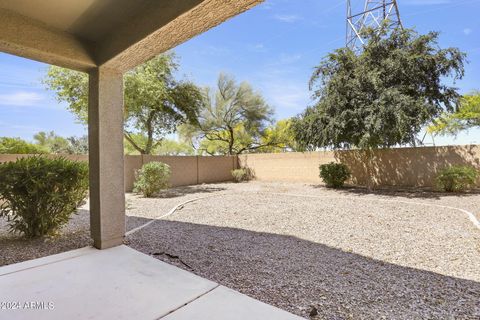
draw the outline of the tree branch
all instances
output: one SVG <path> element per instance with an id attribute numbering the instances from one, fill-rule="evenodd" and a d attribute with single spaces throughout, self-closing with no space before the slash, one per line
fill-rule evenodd
<path id="1" fill-rule="evenodd" d="M 129 133 L 125 131 L 124 134 L 124 136 L 129 143 L 138 151 L 142 154 L 145 154 L 145 151 L 136 144 L 134 140 Z"/>

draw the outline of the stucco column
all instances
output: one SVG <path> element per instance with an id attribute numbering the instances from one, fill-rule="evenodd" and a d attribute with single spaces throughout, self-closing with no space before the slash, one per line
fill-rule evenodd
<path id="1" fill-rule="evenodd" d="M 124 182 L 123 116 L 123 74 L 115 70 L 97 68 L 89 73 L 89 101 L 88 122 L 89 144 L 90 192 L 90 224 L 91 234 L 96 248 L 103 249 L 122 244 L 125 233 L 125 205 Z"/>

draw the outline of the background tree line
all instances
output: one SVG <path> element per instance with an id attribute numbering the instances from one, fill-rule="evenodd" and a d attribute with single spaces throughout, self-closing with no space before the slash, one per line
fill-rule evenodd
<path id="1" fill-rule="evenodd" d="M 124 75 L 125 153 L 130 154 L 190 155 L 195 154 L 232 155 L 250 152 L 271 152 L 316 150 L 320 148 L 355 148 L 364 152 L 365 162 L 370 162 L 373 149 L 407 145 L 418 145 L 423 143 L 418 137 L 422 130 L 434 135 L 448 135 L 480 125 L 480 92 L 475 92 L 461 97 L 457 88 L 447 83 L 447 79 L 453 79 L 453 83 L 464 76 L 465 54 L 456 48 L 440 48 L 436 31 L 421 35 L 410 29 L 399 28 L 392 31 L 385 26 L 379 30 L 364 30 L 367 42 L 359 53 L 346 48 L 340 48 L 327 55 L 315 69 L 310 81 L 313 105 L 294 118 L 274 121 L 274 108 L 266 103 L 264 97 L 247 82 L 237 82 L 232 75 L 220 74 L 215 88 L 202 88 L 190 81 L 177 78 L 178 60 L 173 53 L 160 55 Z M 58 102 L 64 102 L 80 123 L 87 125 L 88 93 L 88 76 L 83 73 L 53 66 L 48 71 L 43 81 L 47 89 L 55 92 Z M 15 138 L 0 138 L 0 152 L 5 153 L 85 153 L 89 150 L 86 137 L 61 138 L 54 133 L 41 132 L 34 136 L 34 144 Z"/>
<path id="2" fill-rule="evenodd" d="M 273 116 L 274 110 L 265 101 L 261 94 L 257 92 L 246 82 L 237 83 L 231 75 L 220 74 L 216 88 L 202 88 L 187 80 L 179 80 L 174 77 L 179 65 L 173 52 L 158 56 L 124 75 L 124 109 L 125 119 L 124 126 L 125 148 L 126 153 L 180 155 L 202 154 L 217 155 L 231 155 L 249 152 L 293 150 L 295 144 L 288 120 L 274 124 Z M 43 82 L 48 90 L 55 92 L 58 102 L 66 102 L 68 108 L 80 123 L 87 125 L 88 103 L 88 78 L 87 74 L 52 66 L 48 71 Z M 173 134 L 177 134 L 177 139 L 173 139 Z"/>
<path id="3" fill-rule="evenodd" d="M 57 135 L 52 131 L 50 132 L 43 132 L 43 131 L 34 135 L 33 142 L 26 141 L 20 138 L 6 137 L 0 137 L 0 154 L 88 154 L 88 140 L 87 136 L 77 137 L 73 136 L 65 138 Z"/>

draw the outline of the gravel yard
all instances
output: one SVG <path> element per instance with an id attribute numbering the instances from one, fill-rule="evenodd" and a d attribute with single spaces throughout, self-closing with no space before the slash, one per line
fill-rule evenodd
<path id="1" fill-rule="evenodd" d="M 59 235 L 54 238 L 36 239 L 24 239 L 18 235 L 9 233 L 6 219 L 0 218 L 0 266 L 24 261 L 42 257 L 67 251 L 87 246 L 93 243 L 90 238 L 89 223 L 89 213 L 83 206 L 83 209 L 78 210 L 77 214 L 72 215 L 72 218 L 67 225 L 60 230 Z"/>
<path id="2" fill-rule="evenodd" d="M 423 191 L 401 191 L 385 190 L 368 193 L 361 189 L 345 189 L 337 191 L 306 184 L 249 182 L 239 184 L 227 183 L 175 188 L 158 198 L 148 199 L 127 193 L 127 229 L 131 230 L 148 223 L 149 225 L 128 235 L 126 242 L 133 248 L 306 318 L 319 319 L 480 319 L 480 229 L 474 225 L 475 218 L 467 213 L 479 214 L 480 210 L 480 194 L 448 195 Z M 1 265 L 25 260 L 89 245 L 88 214 L 84 207 L 64 229 L 58 239 L 25 241 L 6 233 L 5 223 L 0 220 Z M 176 212 L 170 210 L 181 203 Z"/>
<path id="3" fill-rule="evenodd" d="M 6 219 L 0 217 L 0 266 L 11 264 L 42 257 L 92 245 L 93 243 L 90 236 L 88 201 L 72 217 L 68 224 L 61 229 L 58 235 L 52 238 L 36 239 L 25 239 L 18 235 L 9 233 Z M 148 221 L 145 217 L 151 215 L 155 216 L 166 212 L 178 202 L 184 199 L 194 198 L 200 195 L 219 191 L 224 189 L 213 186 L 204 186 L 200 187 L 185 187 L 173 189 L 163 194 L 161 198 L 147 199 L 136 196 L 128 193 L 126 202 L 127 216 L 126 222 L 128 231 L 129 230 Z M 148 214 L 145 213 L 145 208 L 148 208 Z M 132 207 L 132 203 L 136 204 Z"/>
<path id="4" fill-rule="evenodd" d="M 175 198 L 174 205 L 196 197 L 207 197 L 187 204 L 170 215 L 154 222 L 126 238 L 131 247 L 264 301 L 307 318 L 314 307 L 319 313 L 311 319 L 455 319 L 480 319 L 480 232 L 464 212 L 441 206 L 453 206 L 479 212 L 480 195 L 446 195 L 424 192 L 401 192 L 385 191 L 369 194 L 357 189 L 334 191 L 309 185 L 253 182 L 246 184 L 220 184 L 207 186 L 219 190 L 214 192 L 201 192 L 202 186 L 192 188 L 189 193 Z M 159 202 L 129 196 L 129 215 L 135 215 L 144 222 L 169 210 L 157 207 Z"/>

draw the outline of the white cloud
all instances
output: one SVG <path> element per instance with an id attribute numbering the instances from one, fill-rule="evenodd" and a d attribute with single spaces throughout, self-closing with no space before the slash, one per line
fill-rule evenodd
<path id="1" fill-rule="evenodd" d="M 5 94 L 0 94 L 0 105 L 9 106 L 33 106 L 37 105 L 44 100 L 44 96 L 35 92 L 19 91 Z"/>
<path id="2" fill-rule="evenodd" d="M 401 4 L 404 5 L 418 5 L 416 6 L 425 5 L 425 6 L 432 5 L 447 4 L 452 3 L 452 0 L 403 0 Z"/>
<path id="3" fill-rule="evenodd" d="M 470 35 L 472 33 L 472 29 L 468 28 L 465 28 L 463 31 L 464 34 L 466 35 Z"/>
<path id="4" fill-rule="evenodd" d="M 257 52 L 261 53 L 266 52 L 268 51 L 264 44 L 260 43 L 256 43 L 258 44 L 249 45 L 248 48 L 249 50 L 253 52 Z"/>
<path id="5" fill-rule="evenodd" d="M 274 16 L 275 19 L 280 21 L 282 22 L 289 23 L 293 23 L 301 19 L 301 17 L 297 15 L 286 15 L 278 14 Z"/>

